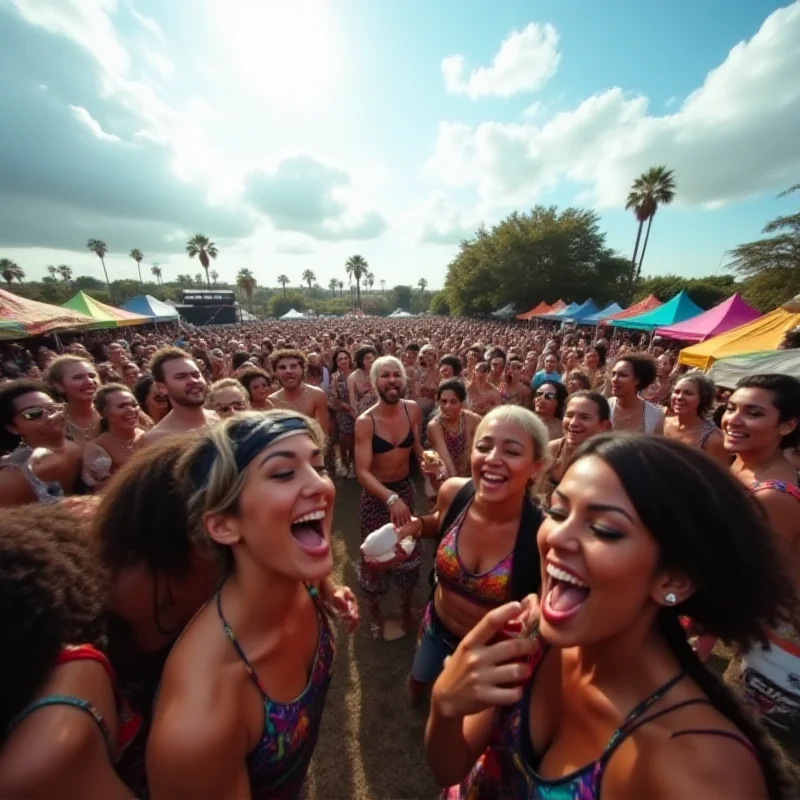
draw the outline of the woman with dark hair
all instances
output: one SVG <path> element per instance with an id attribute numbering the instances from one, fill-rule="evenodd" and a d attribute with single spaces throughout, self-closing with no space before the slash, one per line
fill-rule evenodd
<path id="1" fill-rule="evenodd" d="M 377 356 L 377 350 L 371 345 L 362 345 L 356 349 L 354 357 L 356 369 L 351 372 L 347 379 L 347 385 L 350 406 L 353 410 L 355 419 L 378 401 L 378 396 L 372 384 L 370 376 L 371 368 Z"/>
<path id="2" fill-rule="evenodd" d="M 268 398 L 270 391 L 270 378 L 265 370 L 255 367 L 250 367 L 246 370 L 239 373 L 238 382 L 244 387 L 248 394 L 250 403 L 250 408 L 255 411 L 264 411 L 272 409 L 274 407 L 272 403 Z"/>
<path id="3" fill-rule="evenodd" d="M 661 409 L 645 400 L 639 395 L 656 380 L 656 364 L 650 355 L 639 353 L 621 355 L 612 368 L 610 384 L 611 396 L 609 402 L 612 426 L 615 431 L 624 431 L 662 434 L 664 429 L 664 414 Z"/>
<path id="4" fill-rule="evenodd" d="M 139 379 L 133 391 L 135 397 L 141 409 L 152 421 L 154 425 L 161 421 L 171 410 L 171 405 L 168 396 L 160 392 L 152 375 L 148 374 Z"/>
<path id="5" fill-rule="evenodd" d="M 464 385 L 459 379 L 454 378 L 442 382 L 437 389 L 438 412 L 428 424 L 427 431 L 429 444 L 439 455 L 449 477 L 467 477 L 471 474 L 470 459 L 475 432 L 481 419 L 479 415 L 464 408 L 467 395 Z"/>
<path id="6" fill-rule="evenodd" d="M 426 739 L 429 762 L 440 785 L 453 787 L 451 797 L 537 797 L 602 798 L 746 797 L 785 800 L 799 796 L 769 739 L 718 676 L 701 664 L 688 644 L 678 617 L 685 613 L 726 640 L 745 648 L 766 640 L 767 633 L 796 601 L 766 521 L 754 501 L 722 467 L 694 449 L 664 438 L 613 433 L 594 437 L 582 447 L 559 485 L 537 536 L 542 584 L 538 636 L 492 642 L 508 623 L 534 610 L 513 602 L 491 612 L 464 638 L 434 686 Z"/>
<path id="7" fill-rule="evenodd" d="M 584 371 L 588 377 L 590 382 L 590 389 L 601 392 L 604 390 L 607 378 L 606 373 L 606 349 L 604 345 L 597 344 L 587 350 L 584 359 Z"/>
<path id="8" fill-rule="evenodd" d="M 353 370 L 353 362 L 349 352 L 345 349 L 339 348 L 333 352 L 332 358 L 333 370 L 330 381 L 329 394 L 330 405 L 334 410 L 336 426 L 338 432 L 340 461 L 344 476 L 350 478 L 355 478 L 354 453 L 354 439 L 355 413 L 350 404 L 350 398 L 348 390 L 348 380 Z"/>
<path id="9" fill-rule="evenodd" d="M 560 438 L 563 433 L 563 416 L 568 395 L 567 389 L 562 383 L 548 381 L 540 384 L 534 393 L 534 411 L 544 424 L 548 432 L 549 441 Z"/>
<path id="10" fill-rule="evenodd" d="M 665 420 L 664 433 L 668 438 L 675 439 L 705 451 L 726 466 L 730 465 L 730 457 L 725 449 L 722 433 L 708 417 L 713 406 L 716 395 L 716 387 L 711 379 L 698 371 L 688 373 L 676 382 L 671 397 L 671 409 L 674 416 Z"/>
<path id="11" fill-rule="evenodd" d="M 139 406 L 135 397 L 127 387 L 121 384 L 107 384 L 99 389 L 95 396 L 94 405 L 100 415 L 100 435 L 84 445 L 82 477 L 87 486 L 98 492 L 113 474 L 129 460 L 144 432 L 139 426 Z"/>
<path id="12" fill-rule="evenodd" d="M 100 384 L 100 380 L 97 369 L 88 359 L 70 355 L 57 358 L 49 365 L 47 372 L 47 383 L 56 396 L 63 399 L 67 438 L 80 444 L 96 437 L 99 432 L 100 417 L 93 404 L 95 394 Z"/>
<path id="13" fill-rule="evenodd" d="M 798 595 L 800 590 L 800 491 L 797 472 L 785 457 L 783 450 L 796 446 L 800 438 L 800 380 L 777 373 L 742 378 L 729 398 L 722 421 L 725 448 L 735 459 L 732 472 L 754 495 L 766 512 Z M 741 679 L 746 696 L 761 713 L 762 719 L 777 729 L 794 733 L 800 730 L 800 691 L 796 677 L 800 672 L 800 633 L 794 625 L 784 623 L 769 632 L 769 648 L 754 647 L 743 656 Z"/>
<path id="14" fill-rule="evenodd" d="M 0 795 L 4 798 L 59 798 L 77 800 L 93 797 L 126 800 L 134 797 L 114 772 L 114 763 L 139 724 L 128 712 L 118 692 L 113 671 L 104 653 L 104 615 L 107 592 L 106 576 L 88 547 L 88 516 L 81 505 L 90 502 L 83 498 L 53 506 L 29 507 L 4 511 L 0 525 L 0 614 L 5 621 L 0 698 Z"/>
<path id="15" fill-rule="evenodd" d="M 671 352 L 664 352 L 656 359 L 656 377 L 652 384 L 648 387 L 643 396 L 650 402 L 659 407 L 670 405 L 674 379 L 675 358 Z"/>
<path id="16" fill-rule="evenodd" d="M 0 453 L 4 454 L 0 459 L 0 506 L 23 505 L 27 503 L 53 503 L 76 490 L 80 481 L 82 458 L 80 446 L 66 439 L 66 427 L 62 405 L 56 402 L 42 383 L 19 379 L 0 386 Z"/>

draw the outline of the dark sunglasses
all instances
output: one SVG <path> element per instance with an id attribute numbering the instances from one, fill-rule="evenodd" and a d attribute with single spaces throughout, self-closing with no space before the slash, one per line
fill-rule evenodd
<path id="1" fill-rule="evenodd" d="M 243 401 L 238 401 L 223 405 L 218 405 L 215 410 L 219 413 L 228 413 L 232 411 L 243 411 L 247 410 L 247 403 Z"/>
<path id="2" fill-rule="evenodd" d="M 62 411 L 64 406 L 61 404 L 56 404 L 47 408 L 41 407 L 31 407 L 19 412 L 18 416 L 20 416 L 27 421 L 32 421 L 39 420 L 46 416 L 48 418 L 52 417 L 58 414 Z"/>
<path id="3" fill-rule="evenodd" d="M 535 398 L 542 398 L 551 401 L 557 400 L 557 394 L 553 392 L 549 392 L 537 391 L 535 394 Z"/>

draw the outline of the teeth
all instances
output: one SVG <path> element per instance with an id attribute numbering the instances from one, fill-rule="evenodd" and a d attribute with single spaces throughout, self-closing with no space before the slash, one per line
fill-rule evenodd
<path id="1" fill-rule="evenodd" d="M 326 514 L 325 510 L 320 510 L 302 516 L 294 520 L 293 524 L 299 524 L 305 522 L 323 520 Z"/>
<path id="2" fill-rule="evenodd" d="M 557 567 L 552 564 L 548 563 L 546 567 L 547 574 L 560 581 L 569 583 L 582 588 L 588 588 L 588 585 L 571 574 Z"/>
<path id="3" fill-rule="evenodd" d="M 483 478 L 492 481 L 500 481 L 505 480 L 503 476 L 493 473 L 484 473 Z"/>

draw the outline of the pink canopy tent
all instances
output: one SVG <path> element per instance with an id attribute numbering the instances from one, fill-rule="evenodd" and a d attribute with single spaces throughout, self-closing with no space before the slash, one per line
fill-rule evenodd
<path id="1" fill-rule="evenodd" d="M 700 342 L 752 321 L 760 317 L 761 313 L 748 304 L 736 293 L 720 304 L 704 312 L 682 322 L 656 329 L 655 335 L 665 338 L 691 342 Z"/>

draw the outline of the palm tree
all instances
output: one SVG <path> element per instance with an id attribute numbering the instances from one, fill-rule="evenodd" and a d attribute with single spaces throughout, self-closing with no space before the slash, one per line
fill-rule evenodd
<path id="1" fill-rule="evenodd" d="M 57 271 L 58 273 L 56 266 L 52 265 L 47 266 L 47 270 L 51 279 L 55 281 L 56 279 Z"/>
<path id="2" fill-rule="evenodd" d="M 333 278 L 329 281 L 329 288 L 331 292 L 332 297 L 335 297 L 335 294 L 338 283 L 337 279 Z"/>
<path id="3" fill-rule="evenodd" d="M 386 281 L 383 279 L 379 281 L 381 287 L 382 293 L 386 294 L 385 293 Z"/>
<path id="4" fill-rule="evenodd" d="M 216 270 L 212 270 L 210 273 L 211 278 L 213 282 L 213 284 L 215 287 L 219 278 L 219 274 Z"/>
<path id="5" fill-rule="evenodd" d="M 668 205 L 674 200 L 676 189 L 674 174 L 674 170 L 669 170 L 664 166 L 658 166 L 649 168 L 638 180 L 642 199 L 640 205 L 647 213 L 648 226 L 636 274 L 636 279 L 640 277 L 643 262 L 649 238 L 652 222 L 656 212 L 661 205 Z M 636 181 L 633 189 L 637 188 Z"/>
<path id="6" fill-rule="evenodd" d="M 14 279 L 21 283 L 25 275 L 24 271 L 20 266 L 10 259 L 6 258 L 2 258 L 0 261 L 0 274 L 10 288 Z"/>
<path id="7" fill-rule="evenodd" d="M 367 272 L 364 279 L 365 280 L 365 284 L 370 292 L 371 292 L 375 282 L 374 276 L 371 272 Z"/>
<path id="8" fill-rule="evenodd" d="M 237 275 L 237 285 L 239 288 L 248 299 L 249 310 L 252 312 L 252 306 L 253 294 L 257 284 L 257 282 L 250 269 L 242 268 Z"/>
<path id="9" fill-rule="evenodd" d="M 344 283 L 342 280 L 338 280 L 337 283 L 340 293 L 340 297 L 344 296 L 343 295 L 343 291 Z"/>
<path id="10" fill-rule="evenodd" d="M 418 281 L 418 285 L 420 289 L 420 307 L 422 307 L 423 299 L 423 294 L 427 286 L 427 279 L 422 278 Z"/>
<path id="11" fill-rule="evenodd" d="M 143 260 L 144 256 L 140 250 L 135 248 L 130 251 L 129 256 L 136 261 L 140 280 L 140 284 L 144 285 L 143 282 L 141 272 L 141 261 Z"/>
<path id="12" fill-rule="evenodd" d="M 363 276 L 368 272 L 369 266 L 366 260 L 361 255 L 354 255 L 347 260 L 345 267 L 351 281 L 355 280 L 356 284 L 357 298 L 357 307 L 361 308 L 360 283 Z"/>
<path id="13" fill-rule="evenodd" d="M 215 244 L 209 240 L 209 238 L 201 234 L 196 234 L 188 240 L 186 246 L 186 251 L 190 258 L 197 256 L 202 266 L 205 271 L 208 288 L 211 288 L 209 273 L 210 258 L 216 259 L 218 254 L 218 250 Z"/>
<path id="14" fill-rule="evenodd" d="M 159 285 L 162 285 L 163 281 L 162 280 L 162 271 L 161 267 L 157 265 L 153 265 L 151 269 L 151 273 L 155 276 Z"/>
<path id="15" fill-rule="evenodd" d="M 112 291 L 104 259 L 107 252 L 107 244 L 101 240 L 93 239 L 89 239 L 87 243 L 87 248 L 98 256 L 101 260 L 109 293 L 109 301 L 113 303 Z"/>
<path id="16" fill-rule="evenodd" d="M 203 278 L 201 273 L 196 273 L 194 277 L 194 282 L 198 285 L 196 286 L 202 287 L 203 285 Z M 210 285 L 209 283 L 209 287 L 210 289 Z"/>
<path id="17" fill-rule="evenodd" d="M 316 277 L 313 271 L 308 269 L 303 272 L 302 276 L 302 280 L 308 284 L 309 294 L 311 294 L 312 284 L 316 281 Z"/>
<path id="18" fill-rule="evenodd" d="M 190 275 L 186 274 L 179 274 L 176 279 L 178 285 L 184 288 L 190 288 L 192 285 L 192 279 Z"/>
<path id="19" fill-rule="evenodd" d="M 287 296 L 286 287 L 290 281 L 288 277 L 284 274 L 281 274 L 277 279 L 278 283 L 283 287 L 284 300 Z"/>
<path id="20" fill-rule="evenodd" d="M 58 266 L 57 271 L 64 283 L 68 286 L 71 283 L 73 271 L 71 267 L 62 264 Z"/>

